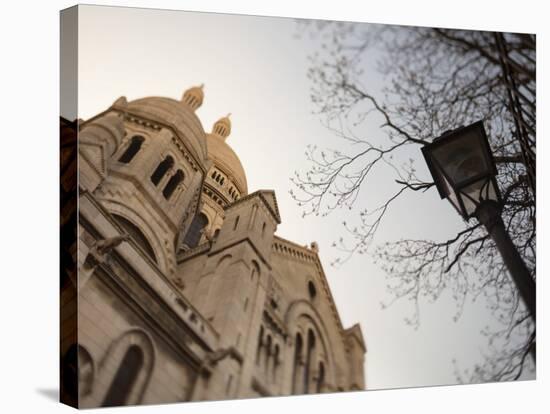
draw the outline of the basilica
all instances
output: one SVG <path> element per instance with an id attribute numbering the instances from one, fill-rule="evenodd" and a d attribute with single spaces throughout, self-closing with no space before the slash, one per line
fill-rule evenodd
<path id="1" fill-rule="evenodd" d="M 249 191 L 244 167 L 229 144 L 232 127 L 230 116 L 220 118 L 207 133 L 196 112 L 204 100 L 203 86 L 187 89 L 180 98 L 148 97 L 130 101 L 121 96 L 106 110 L 89 119 L 70 122 L 61 118 L 62 154 L 62 212 L 66 208 L 66 226 L 61 277 L 61 400 L 82 408 L 109 406 L 260 397 L 358 390 L 365 389 L 364 368 L 366 345 L 359 325 L 343 326 L 321 263 L 318 244 L 299 245 L 276 234 L 282 219 L 274 190 Z M 63 161 L 70 158 L 70 151 L 63 152 L 63 140 L 77 143 L 78 176 L 63 180 Z M 79 206 L 72 210 L 63 200 L 71 200 L 71 192 L 63 187 L 72 180 L 77 183 L 75 196 Z M 71 224 L 76 232 L 71 240 Z"/>

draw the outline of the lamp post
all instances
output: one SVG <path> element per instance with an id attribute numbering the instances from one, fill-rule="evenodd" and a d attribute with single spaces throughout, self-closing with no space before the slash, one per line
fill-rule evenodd
<path id="1" fill-rule="evenodd" d="M 442 199 L 447 198 L 462 217 L 467 221 L 474 217 L 483 225 L 495 243 L 514 282 L 533 320 L 536 321 L 536 285 L 525 263 L 507 232 L 501 216 L 502 202 L 495 176 L 497 172 L 493 157 L 482 122 L 479 122 L 447 132 L 422 148 L 423 154 L 440 195 Z"/>

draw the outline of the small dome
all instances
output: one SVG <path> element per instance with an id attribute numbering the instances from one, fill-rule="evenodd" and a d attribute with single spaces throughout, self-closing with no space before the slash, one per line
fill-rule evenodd
<path id="1" fill-rule="evenodd" d="M 212 134 L 218 135 L 224 138 L 224 139 L 228 137 L 230 135 L 231 131 L 231 122 L 229 118 L 231 114 L 229 113 L 226 117 L 222 117 L 217 121 L 216 122 L 213 127 Z"/>
<path id="2" fill-rule="evenodd" d="M 227 174 L 229 179 L 234 183 L 242 196 L 247 195 L 247 182 L 244 169 L 238 157 L 230 146 L 226 142 L 224 137 L 218 134 L 207 134 L 207 144 L 208 156 L 214 163 L 214 165 Z"/>
<path id="3" fill-rule="evenodd" d="M 181 101 L 188 106 L 193 110 L 197 109 L 202 105 L 204 98 L 204 94 L 203 90 L 204 84 L 199 85 L 201 86 L 196 86 L 189 89 L 185 91 L 182 97 Z"/>

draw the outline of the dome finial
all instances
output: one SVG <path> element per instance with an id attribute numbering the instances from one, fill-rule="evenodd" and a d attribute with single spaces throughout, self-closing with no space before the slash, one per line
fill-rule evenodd
<path id="1" fill-rule="evenodd" d="M 199 86 L 192 87 L 185 91 L 182 97 L 182 102 L 193 110 L 197 109 L 201 106 L 203 102 L 204 96 L 203 87 L 204 89 L 204 82 Z"/>
<path id="2" fill-rule="evenodd" d="M 217 121 L 215 123 L 213 127 L 212 134 L 213 134 L 226 138 L 230 135 L 231 131 L 231 122 L 229 118 L 230 114 L 232 113 L 228 113 L 227 116 L 221 118 Z"/>

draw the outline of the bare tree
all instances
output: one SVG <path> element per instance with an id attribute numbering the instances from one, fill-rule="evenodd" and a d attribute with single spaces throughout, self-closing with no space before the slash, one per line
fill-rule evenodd
<path id="1" fill-rule="evenodd" d="M 337 138 L 350 144 L 343 149 L 320 149 L 311 144 L 307 150 L 308 170 L 296 173 L 292 180 L 296 187 L 290 193 L 304 209 L 304 214 L 326 215 L 335 209 L 346 208 L 352 211 L 352 223 L 344 222 L 342 236 L 334 245 L 343 252 L 335 263 L 343 264 L 350 255 L 371 253 L 388 276 L 390 302 L 408 297 L 417 305 L 408 322 L 414 326 L 419 324 L 419 300 L 423 297 L 436 301 L 444 290 L 451 290 L 456 301 L 458 319 L 465 303 L 483 295 L 503 329 L 486 329 L 489 346 L 484 363 L 474 367 L 473 371 L 457 372 L 459 381 L 477 382 L 516 379 L 527 369 L 534 369 L 527 356 L 535 342 L 535 327 L 521 301 L 494 244 L 477 221 L 464 222 L 464 228 L 444 240 L 401 240 L 380 244 L 373 241 L 393 203 L 404 195 L 435 191 L 432 179 L 416 170 L 417 162 L 423 163 L 419 148 L 444 132 L 483 119 L 498 168 L 498 183 L 504 198 L 503 218 L 512 238 L 534 277 L 536 268 L 535 165 L 536 148 L 535 143 L 535 39 L 532 35 L 424 28 L 366 25 L 362 24 L 301 22 L 301 30 L 322 39 L 319 49 L 311 55 L 308 75 L 312 83 L 311 99 L 324 123 Z M 358 192 L 369 189 L 369 178 L 381 174 L 387 178 L 389 192 L 377 205 L 361 205 L 358 201 Z M 369 76 L 374 69 L 384 75 L 384 88 L 374 87 Z"/>

